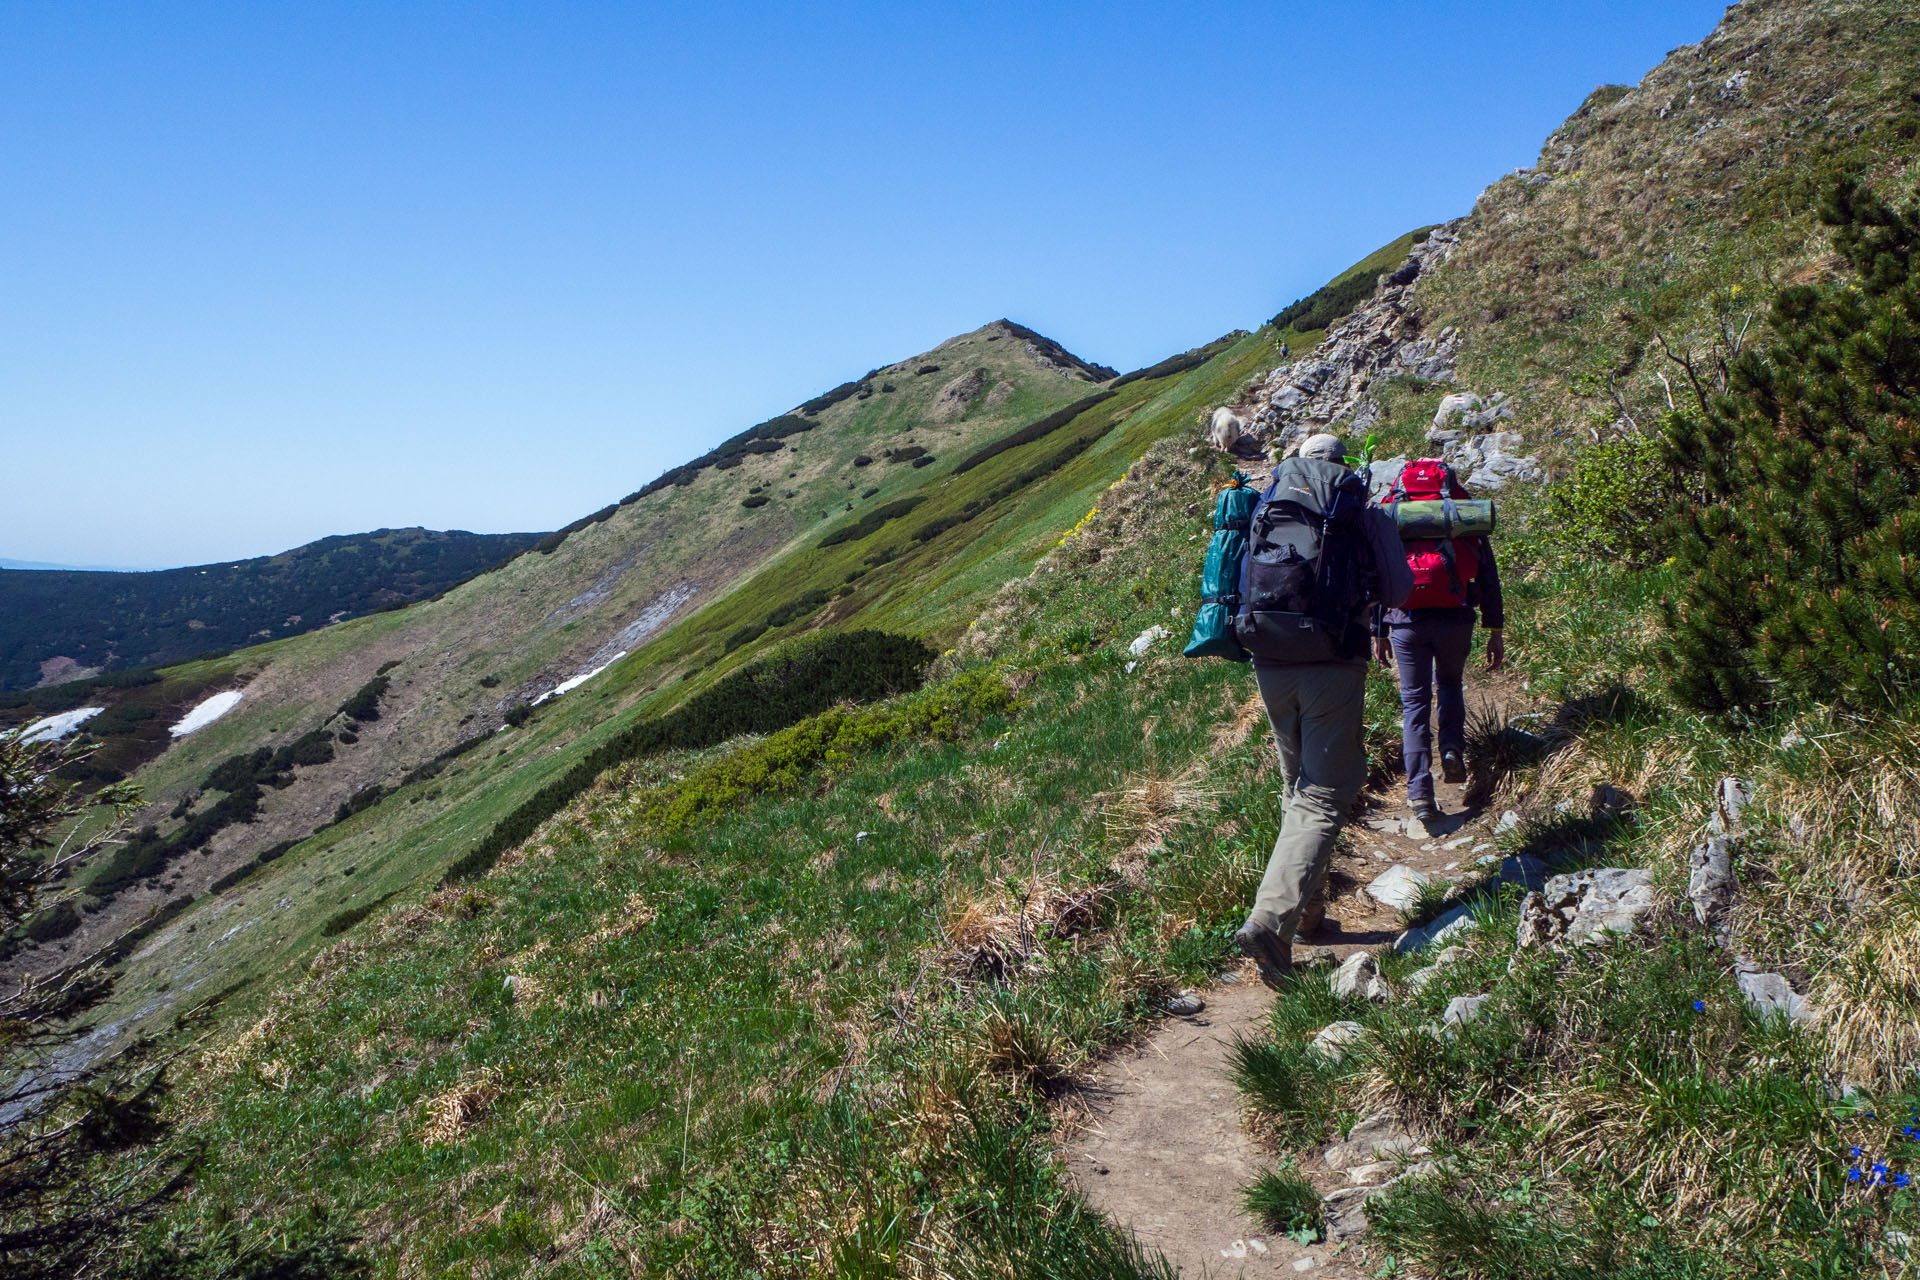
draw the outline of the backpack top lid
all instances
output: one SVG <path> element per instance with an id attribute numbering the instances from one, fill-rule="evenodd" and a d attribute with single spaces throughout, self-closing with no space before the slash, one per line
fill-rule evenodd
<path id="1" fill-rule="evenodd" d="M 1467 491 L 1457 481 L 1450 466 L 1443 459 L 1433 458 L 1411 460 L 1405 465 L 1386 498 L 1385 502 L 1435 500 L 1445 497 L 1467 497 Z"/>
<path id="2" fill-rule="evenodd" d="M 1272 502 L 1291 502 L 1316 515 L 1323 515 L 1331 509 L 1336 491 L 1354 480 L 1355 473 L 1343 464 L 1295 455 L 1283 460 L 1275 466 L 1266 498 Z"/>

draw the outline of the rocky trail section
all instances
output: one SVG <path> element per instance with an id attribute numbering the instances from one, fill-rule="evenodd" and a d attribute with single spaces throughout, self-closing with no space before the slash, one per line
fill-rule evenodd
<path id="1" fill-rule="evenodd" d="M 1391 378 L 1424 383 L 1453 383 L 1462 341 L 1460 329 L 1449 326 L 1430 334 L 1416 299 L 1420 282 L 1454 253 L 1465 218 L 1435 227 L 1398 268 L 1382 277 L 1373 295 L 1327 333 L 1323 340 L 1296 362 L 1277 366 L 1251 385 L 1240 401 L 1217 412 L 1208 430 L 1215 446 L 1284 457 L 1317 431 L 1335 431 L 1358 440 L 1382 422 L 1384 409 L 1372 389 Z M 1507 396 L 1459 391 L 1443 399 L 1425 436 L 1472 487 L 1497 490 L 1511 481 L 1543 479 L 1540 463 L 1522 452 L 1526 444 L 1519 431 L 1500 425 L 1515 417 Z"/>
<path id="2" fill-rule="evenodd" d="M 1247 964 L 1198 994 L 1203 1007 L 1189 1016 L 1172 1016 L 1142 1043 L 1114 1059 L 1080 1096 L 1090 1110 L 1065 1147 L 1070 1173 L 1092 1203 L 1189 1277 L 1317 1275 L 1355 1280 L 1370 1273 L 1355 1255 L 1350 1238 L 1364 1229 L 1364 1200 L 1401 1169 L 1395 1151 L 1419 1161 L 1416 1144 L 1361 1128 L 1301 1168 L 1328 1199 L 1331 1237 L 1307 1246 L 1269 1229 L 1239 1208 L 1241 1192 L 1274 1159 L 1242 1128 L 1240 1100 L 1230 1075 L 1229 1055 L 1234 1042 L 1266 1036 L 1271 997 Z M 1296 959 L 1332 981 L 1367 985 L 1373 953 L 1405 935 L 1400 914 L 1409 885 L 1466 878 L 1476 870 L 1500 875 L 1515 872 L 1493 853 L 1496 830 L 1514 818 L 1466 807 L 1461 788 L 1442 783 L 1440 800 L 1453 815 L 1429 831 L 1400 804 L 1383 803 L 1346 830 L 1327 881 L 1327 919 L 1318 931 L 1295 942 Z M 1332 1027 L 1322 1035 L 1336 1053 L 1340 1037 Z"/>

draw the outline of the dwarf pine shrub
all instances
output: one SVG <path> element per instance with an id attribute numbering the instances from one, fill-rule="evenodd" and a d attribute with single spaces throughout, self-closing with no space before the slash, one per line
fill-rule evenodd
<path id="1" fill-rule="evenodd" d="M 1898 211 L 1850 183 L 1842 183 L 1820 210 L 1852 280 L 1783 289 L 1771 307 L 1771 348 L 1741 355 L 1731 366 L 1726 394 L 1700 397 L 1701 411 L 1674 415 L 1667 426 L 1668 455 L 1698 497 L 1672 526 L 1672 553 L 1680 586 L 1665 604 L 1667 640 L 1661 657 L 1681 698 L 1707 711 L 1756 710 L 1804 698 L 1883 707 L 1908 695 L 1920 646 L 1920 584 L 1914 576 L 1920 545 L 1920 285 L 1913 258 L 1920 245 L 1920 204 Z"/>

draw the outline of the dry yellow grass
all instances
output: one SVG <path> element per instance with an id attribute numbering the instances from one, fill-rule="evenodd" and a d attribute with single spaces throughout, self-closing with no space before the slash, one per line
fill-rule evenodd
<path id="1" fill-rule="evenodd" d="M 497 1069 L 489 1067 L 466 1073 L 449 1089 L 428 1101 L 426 1109 L 427 1114 L 422 1136 L 427 1146 L 457 1142 L 504 1093 L 503 1077 Z"/>

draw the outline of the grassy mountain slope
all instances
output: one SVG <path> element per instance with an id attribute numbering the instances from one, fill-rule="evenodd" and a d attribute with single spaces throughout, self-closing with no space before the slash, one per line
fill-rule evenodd
<path id="1" fill-rule="evenodd" d="M 1051 1101 L 1101 1051 L 1150 1018 L 1154 999 L 1221 966 L 1278 818 L 1277 780 L 1246 671 L 1176 657 L 1207 523 L 1206 490 L 1227 465 L 1167 439 L 1102 495 L 1127 453 L 1033 514 L 1098 497 L 1100 510 L 989 603 L 927 688 L 874 709 L 836 711 L 771 737 L 622 766 L 473 885 L 400 894 L 197 1058 L 186 1131 L 217 1154 L 174 1224 L 185 1239 L 237 1219 L 248 1233 L 354 1231 L 379 1273 L 1152 1275 L 1073 1194 L 1050 1150 Z M 1383 1103 L 1434 1140 L 1451 1166 L 1378 1202 L 1372 1269 L 1420 1277 L 1899 1275 L 1916 1205 L 1848 1152 L 1906 1171 L 1915 994 L 1913 717 L 1842 717 L 1810 708 L 1791 725 L 1743 726 L 1690 714 L 1667 699 L 1650 657 L 1661 597 L 1685 590 L 1661 565 L 1557 550 L 1538 503 L 1512 549 L 1511 645 L 1546 735 L 1488 725 L 1475 755 L 1521 820 L 1501 850 L 1653 869 L 1663 905 L 1638 939 L 1574 955 L 1527 956 L 1511 968 L 1514 903 L 1485 898 L 1456 973 L 1382 1008 L 1338 1007 L 1309 982 L 1277 1002 L 1273 1042 L 1250 1049 L 1249 1097 L 1281 1170 Z M 1678 52 L 1630 95 L 1600 94 L 1562 132 L 1623 109 L 1621 144 L 1544 183 L 1496 183 L 1421 297 L 1428 326 L 1453 316 L 1476 389 L 1521 391 L 1517 427 L 1567 469 L 1554 493 L 1588 484 L 1581 441 L 1665 390 L 1607 281 L 1654 278 L 1663 338 L 1708 348 L 1723 287 L 1821 269 L 1826 249 L 1800 206 L 1779 240 L 1716 195 L 1742 170 L 1773 184 L 1821 177 L 1834 152 L 1792 143 L 1813 84 L 1826 114 L 1806 126 L 1887 183 L 1911 174 L 1916 149 L 1898 124 L 1914 29 L 1893 5 L 1762 2 L 1736 7 L 1711 41 Z M 1719 778 L 1737 772 L 1757 796 L 1728 950 L 1691 923 L 1682 894 Z M 1805 1031 L 1762 1020 L 1735 993 L 1739 951 L 1796 976 L 1821 1009 Z M 1720 127 L 1665 109 L 1670 85 L 1718 90 L 1749 65 L 1788 86 Z M 1590 240 L 1634 217 L 1654 162 L 1682 221 L 1598 255 Z M 1366 1021 L 1370 1044 L 1334 1070 L 1306 1061 L 1305 1037 L 1338 1015 Z M 1440 388 L 1380 387 L 1391 433 L 1414 445 Z M 1383 767 L 1398 750 L 1392 684 L 1369 683 L 1369 743 Z M 1424 1029 L 1453 994 L 1490 994 L 1486 1019 L 1447 1038 Z M 896 556 L 856 580 L 877 616 L 920 603 L 886 587 Z M 1163 396 L 1130 418 L 1182 428 L 1209 397 Z M 859 545 L 821 551 L 820 582 L 866 564 Z M 1127 643 L 1153 623 L 1175 630 L 1132 669 Z M 867 544 L 912 546 L 885 526 Z M 690 641 L 661 636 L 662 663 Z"/>
<path id="2" fill-rule="evenodd" d="M 137 1026 L 157 1025 L 175 1007 L 311 952 L 333 918 L 435 878 L 507 813 L 640 716 L 672 706 L 802 628 L 890 627 L 945 643 L 958 635 L 985 596 L 1052 546 L 1139 451 L 1235 393 L 1270 363 L 1271 339 L 1241 334 L 1223 341 L 1206 365 L 1161 378 L 1137 380 L 1033 440 L 991 421 L 969 440 L 941 421 L 888 438 L 885 421 L 839 445 L 844 461 L 819 465 L 837 488 L 851 475 L 880 494 L 818 521 L 756 576 L 745 572 L 705 608 L 690 604 L 651 640 L 583 687 L 546 703 L 522 727 L 488 738 L 500 713 L 462 725 L 450 713 L 481 698 L 496 708 L 509 686 L 481 687 L 493 664 L 479 659 L 450 677 L 444 650 L 436 663 L 409 663 L 400 643 L 419 637 L 436 612 L 461 608 L 461 591 L 414 610 L 371 618 L 233 657 L 255 665 L 242 708 L 173 748 L 139 774 L 161 802 L 193 791 L 214 762 L 258 744 L 263 720 L 276 747 L 343 720 L 329 717 L 343 694 L 330 669 L 364 680 L 389 663 L 378 719 L 349 727 L 357 742 L 337 742 L 333 762 L 291 770 L 295 785 L 264 791 L 261 821 L 227 830 L 87 920 L 100 933 L 140 918 L 160 901 L 185 912 L 149 932 L 127 964 L 117 1008 L 145 1011 Z M 410 768 L 478 730 L 482 739 L 438 773 L 333 826 L 336 809 L 362 785 L 399 783 L 401 770 L 360 755 L 368 745 L 388 742 Z M 528 555 L 470 586 L 484 608 L 495 607 L 518 575 L 564 564 L 570 548 L 618 543 L 625 506 L 614 517 L 573 532 L 552 556 Z M 833 532 L 903 494 L 925 500 L 871 535 L 819 548 Z M 728 636 L 810 593 L 825 601 L 731 652 Z M 963 443 L 926 468 L 885 461 L 885 450 L 907 451 L 902 439 Z M 750 523 L 768 512 L 738 507 L 758 458 L 751 457 L 726 476 L 735 519 Z M 702 493 L 712 474 L 630 504 Z M 277 860 L 235 885 L 236 872 L 264 849 Z M 319 827 L 322 833 L 285 856 L 275 844 Z M 269 684 L 283 703 L 251 709 L 255 692 Z M 83 934 L 46 954 L 70 955 L 92 940 Z M 1096 389 L 1047 370 L 1086 401 Z M 204 814 L 219 796 L 211 792 L 191 812 Z M 978 337 L 1018 338 L 998 325 Z M 977 452 L 991 455 L 953 476 Z"/>
<path id="3" fill-rule="evenodd" d="M 324 538 L 275 556 L 143 573 L 0 570 L 0 689 L 26 689 L 57 669 L 65 680 L 85 672 L 165 665 L 270 639 L 299 634 L 339 620 L 426 599 L 530 548 L 542 535 L 527 533 L 486 535 L 412 528 Z"/>

